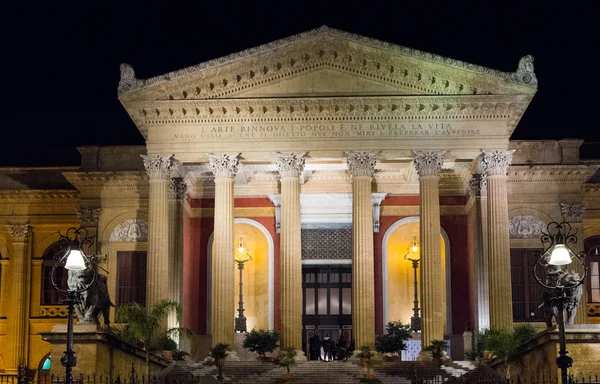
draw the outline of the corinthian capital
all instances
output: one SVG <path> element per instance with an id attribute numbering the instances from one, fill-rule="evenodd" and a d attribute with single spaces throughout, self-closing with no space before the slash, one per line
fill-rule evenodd
<path id="1" fill-rule="evenodd" d="M 28 224 L 24 224 L 20 225 L 7 225 L 7 229 L 10 234 L 15 242 L 27 242 L 29 236 L 31 232 L 31 226 Z"/>
<path id="2" fill-rule="evenodd" d="M 579 203 L 560 203 L 561 211 L 564 217 L 565 221 L 573 223 L 582 223 L 585 208 L 583 204 Z"/>
<path id="3" fill-rule="evenodd" d="M 187 185 L 183 179 L 181 178 L 172 178 L 169 185 L 169 190 L 172 198 L 179 199 L 183 199 L 185 196 L 187 192 Z"/>
<path id="4" fill-rule="evenodd" d="M 352 177 L 365 176 L 372 177 L 375 171 L 376 159 L 379 152 L 349 152 L 344 154 L 347 156 L 347 165 L 349 172 Z"/>
<path id="5" fill-rule="evenodd" d="M 76 213 L 79 219 L 80 219 L 81 225 L 85 227 L 97 225 L 101 212 L 101 208 L 79 208 Z"/>
<path id="6" fill-rule="evenodd" d="M 237 172 L 239 165 L 239 154 L 208 154 L 209 159 L 212 169 L 213 174 L 217 178 L 219 177 L 234 178 Z"/>
<path id="7" fill-rule="evenodd" d="M 482 150 L 483 154 L 482 158 L 480 160 L 480 165 L 485 172 L 486 172 L 487 176 L 494 175 L 507 175 L 508 171 L 508 167 L 510 166 L 512 159 L 512 155 L 516 150 Z"/>
<path id="8" fill-rule="evenodd" d="M 162 179 L 167 180 L 170 176 L 173 165 L 174 156 L 147 155 L 141 155 L 145 167 L 147 171 L 148 175 L 150 179 Z"/>
<path id="9" fill-rule="evenodd" d="M 445 151 L 413 151 L 413 161 L 418 174 L 420 176 L 438 175 L 443 165 Z"/>
<path id="10" fill-rule="evenodd" d="M 277 152 L 275 154 L 277 158 L 276 162 L 276 166 L 279 173 L 281 177 L 299 177 L 302 173 L 304 169 L 305 163 L 305 152 L 299 153 L 283 153 Z"/>
<path id="11" fill-rule="evenodd" d="M 481 196 L 485 193 L 487 185 L 487 178 L 485 174 L 473 174 L 469 182 L 469 192 L 472 196 L 477 197 Z"/>

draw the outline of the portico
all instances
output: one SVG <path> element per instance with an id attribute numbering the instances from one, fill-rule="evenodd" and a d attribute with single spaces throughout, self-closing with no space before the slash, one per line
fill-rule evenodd
<path id="1" fill-rule="evenodd" d="M 149 158 L 162 159 L 168 172 L 178 172 L 189 186 L 184 203 L 184 276 L 176 276 L 166 267 L 149 268 L 148 286 L 172 279 L 181 279 L 186 323 L 201 333 L 212 334 L 212 343 L 233 344 L 233 320 L 235 316 L 234 218 L 248 218 L 261 223 L 274 239 L 273 307 L 274 327 L 282 332 L 282 345 L 302 349 L 302 309 L 301 195 L 350 194 L 352 201 L 352 336 L 357 345 L 374 345 L 375 333 L 381 333 L 383 315 L 381 238 L 387 229 L 402 217 L 419 216 L 422 266 L 420 270 L 423 334 L 423 346 L 452 334 L 458 334 L 480 309 L 470 304 L 452 321 L 454 329 L 443 330 L 447 318 L 442 304 L 463 291 L 474 304 L 488 301 L 472 299 L 473 291 L 465 281 L 478 281 L 468 254 L 465 219 L 474 201 L 467 196 L 471 174 L 484 172 L 488 176 L 486 213 L 489 234 L 489 282 L 490 326 L 498 328 L 512 325 L 512 308 L 504 293 L 510 292 L 510 272 L 506 172 L 510 163 L 509 138 L 534 94 L 537 85 L 531 56 L 522 58 L 515 73 L 504 73 L 324 27 L 292 37 L 147 80 L 136 79 L 132 66 L 122 65 L 118 97 L 146 139 Z M 158 236 L 149 242 L 149 263 L 170 260 L 166 232 L 152 228 L 155 222 L 168 223 L 169 217 L 167 207 L 167 175 L 156 182 L 150 167 L 150 232 Z M 449 239 L 463 253 L 456 265 L 445 265 L 465 279 L 449 292 L 439 282 L 446 271 L 442 270 L 440 227 L 453 220 L 459 231 Z M 211 321 L 208 329 L 205 315 L 208 292 L 202 279 L 211 275 Z M 214 248 L 210 270 L 205 257 L 208 241 L 214 231 Z M 373 193 L 387 196 L 375 205 Z M 158 291 L 148 297 L 148 306 L 160 295 Z M 276 206 L 268 197 L 272 195 L 280 195 Z"/>

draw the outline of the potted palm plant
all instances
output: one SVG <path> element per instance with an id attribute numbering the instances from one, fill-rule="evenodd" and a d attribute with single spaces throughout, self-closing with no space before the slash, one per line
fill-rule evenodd
<path id="1" fill-rule="evenodd" d="M 281 349 L 279 359 L 279 365 L 286 367 L 286 372 L 282 375 L 285 382 L 287 382 L 292 379 L 293 376 L 290 370 L 291 365 L 295 364 L 295 358 L 297 354 L 295 347 L 290 347 Z"/>
<path id="2" fill-rule="evenodd" d="M 391 321 L 386 326 L 386 332 L 376 338 L 375 347 L 376 351 L 383 354 L 390 354 L 391 356 L 383 355 L 388 360 L 392 360 L 395 358 L 394 354 L 397 354 L 397 358 L 401 360 L 401 352 L 406 349 L 407 345 L 406 344 L 407 340 L 413 336 L 409 324 L 403 324 L 399 321 Z"/>
<path id="3" fill-rule="evenodd" d="M 222 343 L 218 343 L 210 349 L 209 356 L 213 358 L 217 367 L 218 371 L 218 380 L 222 380 L 223 376 L 222 375 L 226 357 L 227 356 L 227 352 L 231 350 L 230 345 Z"/>
<path id="4" fill-rule="evenodd" d="M 425 348 L 426 351 L 431 351 L 433 363 L 437 366 L 441 366 L 443 353 L 448 347 L 447 341 L 443 340 L 432 340 L 431 345 Z"/>

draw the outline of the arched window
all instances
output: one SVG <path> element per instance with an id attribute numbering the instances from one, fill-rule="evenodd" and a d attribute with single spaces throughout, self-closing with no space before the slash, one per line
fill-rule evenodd
<path id="1" fill-rule="evenodd" d="M 42 265 L 42 280 L 41 305 L 60 305 L 67 296 L 53 287 L 51 280 L 51 272 L 57 260 L 66 252 L 65 245 L 57 242 L 49 246 L 44 253 Z M 67 270 L 62 267 L 57 267 L 55 274 L 55 280 L 63 290 L 67 290 L 67 279 L 68 277 Z"/>
<path id="2" fill-rule="evenodd" d="M 584 243 L 584 247 L 586 254 L 586 262 L 588 269 L 588 273 L 586 285 L 588 292 L 588 302 L 593 303 L 600 303 L 600 234 L 586 239 Z"/>

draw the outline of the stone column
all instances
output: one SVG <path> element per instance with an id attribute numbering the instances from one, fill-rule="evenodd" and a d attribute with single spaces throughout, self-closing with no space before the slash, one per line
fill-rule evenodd
<path id="1" fill-rule="evenodd" d="M 148 156 L 142 155 L 143 161 L 149 177 L 149 223 L 146 286 L 146 308 L 151 309 L 158 301 L 169 299 L 168 291 L 169 273 L 169 235 L 168 226 L 169 212 L 168 208 L 169 186 L 169 181 L 172 168 L 173 156 L 160 156 L 156 155 Z"/>
<path id="2" fill-rule="evenodd" d="M 432 340 L 444 340 L 444 325 L 446 321 L 446 288 L 443 283 L 445 271 L 443 267 L 441 252 L 440 233 L 439 176 L 443 163 L 443 157 L 446 151 L 414 151 L 414 164 L 419 176 L 420 200 L 420 233 L 421 255 L 421 284 L 420 291 L 422 315 L 421 324 L 421 344 L 423 348 L 429 346 Z"/>
<path id="3" fill-rule="evenodd" d="M 577 253 L 584 251 L 584 245 L 583 226 L 582 222 L 585 208 L 582 203 L 560 203 L 561 211 L 564 217 L 564 220 L 570 224 L 572 229 L 572 233 L 575 233 L 577 237 L 577 243 L 569 245 L 573 252 Z M 574 320 L 575 324 L 587 324 L 588 322 L 587 312 L 588 292 L 584 281 L 584 286 L 582 290 L 582 294 L 579 305 L 577 309 L 576 315 Z M 583 276 L 584 268 L 579 262 L 574 262 L 565 267 L 573 270 L 579 274 L 579 276 Z"/>
<path id="4" fill-rule="evenodd" d="M 209 159 L 215 179 L 214 237 L 214 252 L 212 258 L 212 283 L 211 322 L 212 344 L 223 343 L 233 346 L 234 342 L 235 295 L 234 290 L 235 286 L 234 281 L 235 276 L 234 255 L 234 178 L 239 166 L 238 154 L 209 154 Z"/>
<path id="5" fill-rule="evenodd" d="M 280 255 L 281 317 L 281 330 L 282 348 L 295 347 L 299 352 L 299 356 L 303 357 L 302 334 L 302 268 L 300 210 L 300 176 L 304 169 L 305 164 L 304 153 L 276 153 L 277 158 L 276 165 L 280 176 L 281 190 L 280 201 L 281 217 L 280 230 Z"/>
<path id="6" fill-rule="evenodd" d="M 352 179 L 352 240 L 353 244 L 352 261 L 352 325 L 356 351 L 362 346 L 368 346 L 374 349 L 375 328 L 374 273 L 373 230 L 373 221 L 371 188 L 372 178 L 375 172 L 376 152 L 353 152 L 347 154 L 347 166 Z"/>
<path id="7" fill-rule="evenodd" d="M 481 159 L 481 165 L 487 176 L 487 190 L 488 200 L 487 204 L 488 224 L 488 272 L 490 319 L 490 328 L 511 330 L 513 325 L 511 276 L 508 208 L 507 195 L 507 174 L 514 150 L 483 150 L 483 155 Z"/>
<path id="8" fill-rule="evenodd" d="M 183 305 L 182 289 L 183 279 L 183 200 L 187 192 L 187 186 L 182 178 L 172 178 L 169 185 L 169 262 L 170 266 L 169 281 L 169 299 Z M 169 316 L 168 324 L 170 328 L 179 326 L 175 310 Z"/>
<path id="9" fill-rule="evenodd" d="M 487 241 L 487 183 L 485 174 L 474 174 L 469 185 L 469 192 L 475 200 L 473 207 L 474 213 L 474 226 L 473 230 L 474 240 L 474 293 L 473 297 L 474 301 L 475 319 L 474 329 L 480 331 L 484 329 L 489 329 L 489 301 Z"/>
<path id="10" fill-rule="evenodd" d="M 30 259 L 28 243 L 31 232 L 31 227 L 27 224 L 21 225 L 7 225 L 8 231 L 12 237 L 11 264 L 11 269 L 12 283 L 11 297 L 8 300 L 12 301 L 12 309 L 8 314 L 9 335 L 11 335 L 12 359 L 8 362 L 8 369 L 17 369 L 19 365 L 27 364 L 26 347 L 28 344 L 27 336 L 28 332 L 28 316 L 27 283 L 29 279 L 30 267 Z"/>

